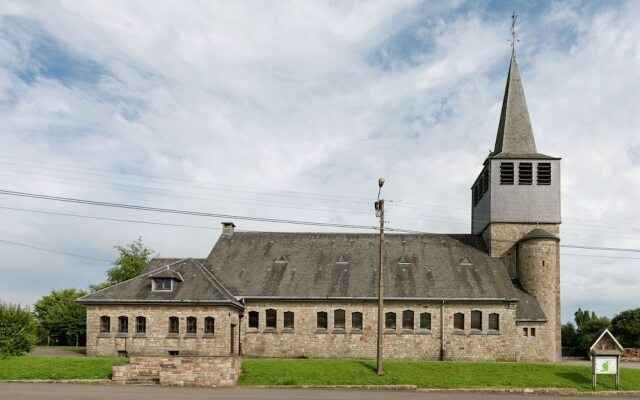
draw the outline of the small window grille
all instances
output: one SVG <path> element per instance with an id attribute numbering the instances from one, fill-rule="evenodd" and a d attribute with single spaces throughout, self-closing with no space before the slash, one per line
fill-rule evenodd
<path id="1" fill-rule="evenodd" d="M 128 351 L 124 350 L 118 350 L 117 353 L 118 357 L 121 358 L 127 358 L 128 356 Z"/>
<path id="2" fill-rule="evenodd" d="M 489 330 L 495 331 L 499 331 L 499 314 L 493 313 L 489 315 Z"/>
<path id="3" fill-rule="evenodd" d="M 277 311 L 273 309 L 270 309 L 266 310 L 266 328 L 275 329 L 276 329 L 277 325 Z"/>
<path id="4" fill-rule="evenodd" d="M 174 316 L 169 318 L 169 333 L 179 333 L 179 318 Z"/>
<path id="5" fill-rule="evenodd" d="M 454 316 L 454 329 L 457 330 L 464 330 L 465 326 L 464 319 L 464 314 L 462 313 L 455 313 Z"/>
<path id="6" fill-rule="evenodd" d="M 208 334 L 214 334 L 215 332 L 215 318 L 211 317 L 206 317 L 205 320 L 205 333 Z"/>
<path id="7" fill-rule="evenodd" d="M 387 312 L 385 315 L 385 329 L 390 330 L 396 330 L 396 314 L 393 312 Z"/>
<path id="8" fill-rule="evenodd" d="M 334 311 L 334 329 L 345 329 L 346 324 L 345 323 L 345 310 L 339 309 Z"/>
<path id="9" fill-rule="evenodd" d="M 521 185 L 531 185 L 533 181 L 533 170 L 532 163 L 519 163 L 519 179 L 518 183 Z"/>
<path id="10" fill-rule="evenodd" d="M 502 162 L 500 166 L 500 184 L 505 185 L 512 185 L 514 182 L 514 162 Z"/>
<path id="11" fill-rule="evenodd" d="M 249 314 L 249 328 L 259 329 L 259 312 L 255 311 L 250 311 Z"/>
<path id="12" fill-rule="evenodd" d="M 317 328 L 320 329 L 327 329 L 327 313 L 325 312 L 318 312 L 317 315 Z"/>
<path id="13" fill-rule="evenodd" d="M 404 310 L 402 316 L 403 316 L 402 325 L 402 329 L 405 330 L 413 330 L 414 328 L 414 312 L 410 310 Z"/>
<path id="14" fill-rule="evenodd" d="M 537 167 L 537 184 L 540 185 L 550 185 L 551 183 L 551 164 L 549 163 L 539 163 Z"/>
<path id="15" fill-rule="evenodd" d="M 284 313 L 284 328 L 293 330 L 295 326 L 294 316 L 294 312 L 288 311 Z"/>
<path id="16" fill-rule="evenodd" d="M 362 313 L 360 312 L 353 312 L 352 315 L 352 329 L 358 330 L 362 330 L 363 328 L 363 320 Z"/>
<path id="17" fill-rule="evenodd" d="M 426 312 L 420 314 L 420 329 L 423 330 L 431 330 L 431 314 Z"/>
<path id="18" fill-rule="evenodd" d="M 487 189 L 488 191 L 490 185 L 490 181 L 489 168 L 485 168 L 483 172 L 483 193 L 487 192 Z"/>
<path id="19" fill-rule="evenodd" d="M 471 314 L 471 329 L 474 330 L 482 330 L 482 312 L 480 311 L 472 311 Z"/>

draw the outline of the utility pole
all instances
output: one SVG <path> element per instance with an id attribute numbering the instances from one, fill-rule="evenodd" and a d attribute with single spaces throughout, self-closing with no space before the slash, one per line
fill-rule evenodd
<path id="1" fill-rule="evenodd" d="M 376 214 L 380 219 L 380 233 L 379 256 L 379 275 L 378 279 L 379 283 L 378 292 L 378 309 L 377 344 L 377 375 L 382 376 L 384 375 L 383 362 L 383 335 L 384 313 L 383 295 L 384 289 L 383 259 L 384 257 L 384 199 L 380 198 L 381 189 L 384 184 L 385 180 L 381 177 L 378 182 L 379 187 L 378 200 L 375 204 Z"/>

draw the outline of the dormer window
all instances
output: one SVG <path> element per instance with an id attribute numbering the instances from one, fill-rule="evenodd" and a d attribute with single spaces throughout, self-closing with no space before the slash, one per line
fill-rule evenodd
<path id="1" fill-rule="evenodd" d="M 153 290 L 156 291 L 172 291 L 172 284 L 173 280 L 170 278 L 154 278 L 153 281 Z"/>

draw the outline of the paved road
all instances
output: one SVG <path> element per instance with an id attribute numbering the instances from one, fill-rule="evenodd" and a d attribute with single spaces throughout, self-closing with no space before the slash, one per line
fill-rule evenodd
<path id="1" fill-rule="evenodd" d="M 568 398 L 564 396 L 559 397 L 535 395 L 462 393 L 429 393 L 409 391 L 375 391 L 324 389 L 260 389 L 238 388 L 177 388 L 138 386 L 121 386 L 78 384 L 0 383 L 0 400 L 128 400 L 132 399 L 141 400 L 174 400 L 178 399 L 201 400 L 280 400 L 284 399 L 299 400 L 324 400 L 328 399 L 343 400 L 383 400 L 392 399 L 397 400 L 487 400 L 491 399 L 504 400 L 544 400 Z M 602 397 L 582 397 L 578 399 L 602 399 Z"/>

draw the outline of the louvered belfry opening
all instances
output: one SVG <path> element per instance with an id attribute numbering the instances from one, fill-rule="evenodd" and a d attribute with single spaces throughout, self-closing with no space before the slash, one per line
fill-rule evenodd
<path id="1" fill-rule="evenodd" d="M 537 181 L 538 185 L 550 185 L 551 183 L 551 163 L 539 163 L 537 167 Z"/>
<path id="2" fill-rule="evenodd" d="M 514 162 L 502 162 L 500 165 L 500 184 L 507 185 L 512 185 L 514 182 Z"/>
<path id="3" fill-rule="evenodd" d="M 531 162 L 520 162 L 519 165 L 519 176 L 518 183 L 521 185 L 531 185 L 533 181 L 533 166 Z"/>

